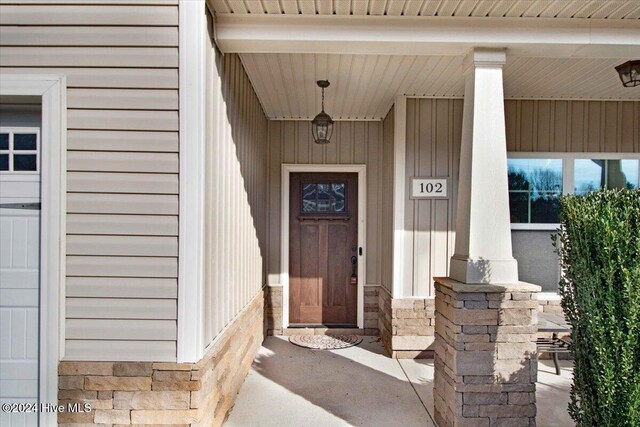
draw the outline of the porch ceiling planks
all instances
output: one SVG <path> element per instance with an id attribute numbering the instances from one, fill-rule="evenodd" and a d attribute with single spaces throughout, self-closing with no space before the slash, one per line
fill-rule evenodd
<path id="1" fill-rule="evenodd" d="M 551 0 L 516 1 L 512 0 L 408 0 L 350 0 L 324 1 L 320 2 L 312 0 L 287 1 L 275 0 L 248 1 L 232 0 L 208 0 L 217 14 L 273 14 L 302 15 L 366 15 L 379 16 L 383 15 L 404 16 L 447 16 L 468 17 L 472 16 L 491 17 L 530 17 L 587 19 L 592 18 L 625 19 L 638 19 L 640 12 L 640 4 L 635 0 L 614 0 L 610 1 L 598 0 L 579 1 Z"/>
<path id="2" fill-rule="evenodd" d="M 318 113 L 320 106 L 320 93 L 314 82 L 319 79 L 329 79 L 331 84 L 326 93 L 326 110 L 334 119 L 349 120 L 380 120 L 386 115 L 396 95 L 455 98 L 464 96 L 461 56 L 348 55 L 326 54 L 249 54 L 240 55 L 247 72 L 267 114 L 270 119 L 297 119 L 310 120 Z M 622 87 L 614 67 L 627 60 L 623 55 L 617 58 L 553 58 L 509 57 L 505 69 L 505 97 L 513 99 L 573 99 L 640 100 L 640 91 Z M 282 67 L 288 68 L 286 74 L 281 71 Z"/>

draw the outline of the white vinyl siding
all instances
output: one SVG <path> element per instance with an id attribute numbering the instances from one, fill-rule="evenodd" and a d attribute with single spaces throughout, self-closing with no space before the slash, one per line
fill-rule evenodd
<path id="1" fill-rule="evenodd" d="M 104 215 L 96 214 L 92 215 L 74 214 L 67 215 L 67 233 L 71 234 L 108 235 L 139 235 L 146 236 L 159 235 L 178 236 L 178 220 L 176 216 L 146 215 Z"/>
<path id="2" fill-rule="evenodd" d="M 136 360 L 169 361 L 176 360 L 178 201 L 178 0 L 123 1 L 59 2 L 21 2 L 20 6 L 4 0 L 0 6 L 0 71 L 4 74 L 61 74 L 67 76 L 67 207 L 66 360 Z"/>
<path id="3" fill-rule="evenodd" d="M 15 74 L 19 73 L 30 74 L 44 74 L 48 75 L 65 73 L 68 87 L 81 88 L 93 88 L 100 87 L 107 88 L 164 89 L 174 89 L 178 87 L 178 68 L 91 68 L 37 67 L 10 67 L 3 64 L 3 72 Z"/>
<path id="4" fill-rule="evenodd" d="M 232 54 L 220 55 L 209 40 L 206 49 L 206 120 L 204 250 L 204 347 L 208 346 L 213 340 L 241 311 L 256 295 L 265 283 L 266 248 L 267 188 L 267 148 L 268 122 L 238 55 Z"/>

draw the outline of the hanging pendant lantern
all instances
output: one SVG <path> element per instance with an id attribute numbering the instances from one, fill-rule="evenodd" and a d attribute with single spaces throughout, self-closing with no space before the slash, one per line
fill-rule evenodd
<path id="1" fill-rule="evenodd" d="M 627 62 L 616 67 L 615 68 L 618 73 L 620 78 L 622 82 L 624 87 L 634 87 L 640 85 L 640 60 L 632 60 Z"/>
<path id="2" fill-rule="evenodd" d="M 330 85 L 329 81 L 325 80 L 320 80 L 316 83 L 322 90 L 322 110 L 312 121 L 312 133 L 315 143 L 320 144 L 328 144 L 332 135 L 333 125 L 333 121 L 329 115 L 324 110 L 324 89 Z"/>

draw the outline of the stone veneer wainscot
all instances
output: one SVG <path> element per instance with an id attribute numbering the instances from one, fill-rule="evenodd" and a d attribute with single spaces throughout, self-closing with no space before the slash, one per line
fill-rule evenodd
<path id="1" fill-rule="evenodd" d="M 266 298 L 265 301 L 265 325 L 266 335 L 274 336 L 279 336 L 285 334 L 283 327 L 283 314 L 282 309 L 283 301 L 282 286 L 268 286 L 265 291 Z M 374 285 L 364 285 L 364 335 L 371 336 L 375 336 L 379 335 L 379 326 L 378 322 L 379 310 L 379 301 L 380 286 Z"/>
<path id="2" fill-rule="evenodd" d="M 379 327 L 381 340 L 389 356 L 397 358 L 428 358 L 433 357 L 433 351 L 435 316 L 434 298 L 392 298 L 386 289 L 380 287 L 379 296 Z"/>
<path id="3" fill-rule="evenodd" d="M 263 340 L 264 294 L 262 290 L 253 299 L 216 339 L 203 358 L 198 363 L 109 362 L 82 362 L 64 361 L 59 363 L 59 404 L 90 403 L 93 411 L 84 413 L 60 413 L 58 420 L 60 425 L 149 425 L 166 424 L 200 426 L 220 426 L 226 418 Z"/>

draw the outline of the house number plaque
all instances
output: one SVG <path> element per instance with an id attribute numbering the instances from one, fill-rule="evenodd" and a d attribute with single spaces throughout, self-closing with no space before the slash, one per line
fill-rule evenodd
<path id="1" fill-rule="evenodd" d="M 412 178 L 412 189 L 411 198 L 415 199 L 448 198 L 448 178 Z"/>

